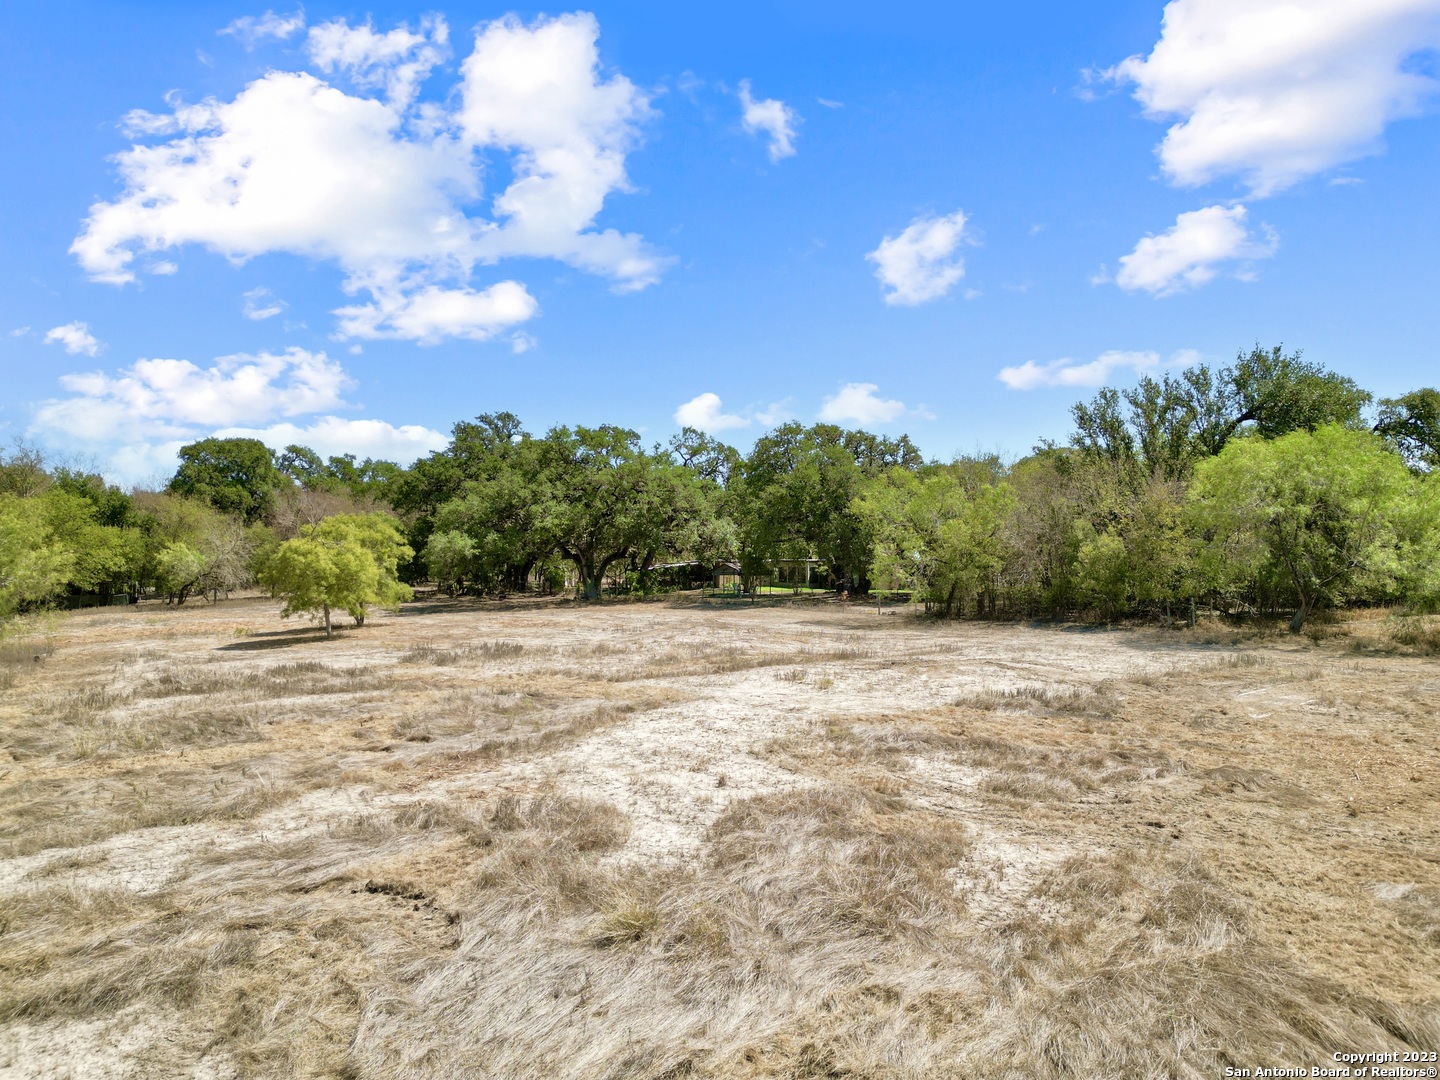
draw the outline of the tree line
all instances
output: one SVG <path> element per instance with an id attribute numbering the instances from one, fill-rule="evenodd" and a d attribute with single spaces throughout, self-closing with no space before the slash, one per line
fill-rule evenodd
<path id="1" fill-rule="evenodd" d="M 663 587 L 658 565 L 733 566 L 747 589 L 785 560 L 811 560 L 834 588 L 899 590 L 943 616 L 1192 614 L 1197 607 L 1291 614 L 1295 630 L 1318 608 L 1360 602 L 1431 606 L 1440 598 L 1440 394 L 1429 388 L 1378 401 L 1352 381 L 1281 349 L 1256 347 L 1221 369 L 1202 364 L 1099 393 L 1073 407 L 1074 432 L 1065 443 L 1043 442 L 1016 462 L 985 454 L 927 461 L 911 440 L 821 424 L 786 423 L 762 435 L 747 454 L 693 428 L 648 448 L 636 432 L 616 426 L 557 427 L 535 436 L 512 413 L 491 413 L 455 425 L 449 445 L 403 469 L 391 462 L 320 456 L 300 445 L 275 453 L 254 439 L 206 439 L 183 448 L 179 468 L 163 492 L 120 491 L 81 469 L 52 468 L 22 448 L 0 465 L 0 617 L 72 592 L 162 594 L 179 601 L 259 582 L 287 600 L 287 611 L 346 611 L 361 621 L 368 604 L 395 605 L 422 579 L 456 593 L 554 591 L 573 579 L 582 597 L 597 598 L 608 579 L 638 593 Z"/>

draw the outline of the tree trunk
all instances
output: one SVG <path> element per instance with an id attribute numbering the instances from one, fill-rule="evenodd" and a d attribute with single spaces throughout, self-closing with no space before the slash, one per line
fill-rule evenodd
<path id="1" fill-rule="evenodd" d="M 323 609 L 324 626 L 327 638 L 333 637 L 333 633 L 330 608 L 328 604 L 324 604 Z"/>
<path id="2" fill-rule="evenodd" d="M 1301 596 L 1299 603 L 1289 624 L 1290 633 L 1299 633 L 1303 627 L 1305 620 L 1312 611 L 1314 606 L 1314 599 Z"/>
<path id="3" fill-rule="evenodd" d="M 580 575 L 582 588 L 582 595 L 585 600 L 598 600 L 600 596 L 603 570 L 598 570 L 592 561 L 586 561 L 578 559 L 575 562 Z"/>

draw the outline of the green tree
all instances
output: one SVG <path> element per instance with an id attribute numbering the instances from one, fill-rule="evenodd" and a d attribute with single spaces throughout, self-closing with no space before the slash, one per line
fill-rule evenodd
<path id="1" fill-rule="evenodd" d="M 711 481 L 723 487 L 744 460 L 735 448 L 697 429 L 686 426 L 671 439 L 668 448 L 675 463 L 692 470 L 703 480 Z"/>
<path id="2" fill-rule="evenodd" d="M 791 422 L 761 436 L 745 461 L 733 508 L 746 561 L 741 565 L 747 574 L 760 572 L 776 558 L 816 557 L 826 564 L 834 581 L 853 580 L 860 591 L 868 587 L 866 577 L 874 544 L 866 523 L 853 508 L 865 480 L 894 467 L 916 470 L 924 461 L 907 436 L 892 439 L 821 423 L 808 428 Z"/>
<path id="3" fill-rule="evenodd" d="M 1170 481 L 1188 479 L 1197 462 L 1218 453 L 1236 434 L 1257 434 L 1268 438 L 1333 423 L 1356 427 L 1371 396 L 1350 379 L 1303 360 L 1299 350 L 1286 355 L 1281 345 L 1266 349 L 1256 345 L 1250 352 L 1238 354 L 1234 364 L 1215 373 L 1204 363 L 1158 379 L 1144 374 L 1134 388 L 1121 391 L 1104 387 L 1090 403 L 1078 403 L 1071 408 L 1076 427 L 1070 444 L 1091 459 L 1109 461 L 1133 488 L 1152 477 Z"/>
<path id="4" fill-rule="evenodd" d="M 370 605 L 394 608 L 412 595 L 410 588 L 397 579 L 398 564 L 412 555 L 394 519 L 381 514 L 332 516 L 316 525 L 302 527 L 299 537 L 283 542 L 266 561 L 259 579 L 274 595 L 284 599 L 283 617 L 298 613 L 320 614 L 328 637 L 333 636 L 332 611 L 345 610 L 362 626 Z"/>
<path id="5" fill-rule="evenodd" d="M 1412 480 L 1402 461 L 1372 434 L 1332 423 L 1310 431 L 1295 431 L 1275 439 L 1249 438 L 1232 441 L 1221 454 L 1199 465 L 1192 491 L 1191 517 L 1210 550 L 1209 568 L 1215 582 L 1270 571 L 1289 584 L 1296 605 L 1290 629 L 1296 633 L 1319 604 L 1340 602 L 1366 588 L 1383 589 L 1394 582 L 1400 568 L 1398 524 L 1406 510 Z"/>
<path id="6" fill-rule="evenodd" d="M 45 507 L 40 499 L 20 497 L 9 493 L 0 493 L 0 620 L 6 620 L 28 607 L 45 602 L 62 593 L 74 569 L 75 553 L 54 537 L 48 526 Z"/>
<path id="7" fill-rule="evenodd" d="M 171 493 L 203 502 L 222 513 L 239 516 L 247 525 L 261 520 L 269 510 L 276 492 L 284 481 L 284 475 L 276 468 L 272 453 L 261 441 L 245 438 L 208 438 L 182 447 L 179 452 L 181 464 L 167 487 Z"/>
<path id="8" fill-rule="evenodd" d="M 1076 546 L 1074 578 L 1082 602 L 1099 606 L 1107 619 L 1125 612 L 1132 589 L 1130 560 L 1122 537 L 1113 528 L 1098 533 L 1089 521 L 1082 518 L 1075 522 Z"/>
<path id="9" fill-rule="evenodd" d="M 667 456 L 645 453 L 635 431 L 604 425 L 599 428 L 554 428 L 540 443 L 540 472 L 536 483 L 534 510 L 537 530 L 577 570 L 586 599 L 598 598 L 605 573 L 616 563 L 626 562 L 643 570 L 657 551 L 679 545 L 701 507 L 696 474 L 673 463 Z"/>
<path id="10" fill-rule="evenodd" d="M 200 550 L 182 541 L 169 542 L 157 552 L 154 558 L 155 578 L 157 584 L 162 590 L 175 597 L 177 604 L 183 605 L 191 592 L 200 587 L 201 580 L 209 568 L 209 561 Z"/>
<path id="11" fill-rule="evenodd" d="M 1279 345 L 1267 350 L 1257 345 L 1250 353 L 1238 356 L 1235 364 L 1224 372 L 1222 379 L 1235 411 L 1227 437 L 1236 433 L 1252 433 L 1271 439 L 1296 431 L 1312 431 L 1327 424 L 1360 427 L 1362 411 L 1372 397 L 1350 379 L 1303 360 L 1299 350 L 1287 355 Z"/>
<path id="12" fill-rule="evenodd" d="M 431 575 L 453 587 L 472 587 L 483 591 L 524 589 L 533 568 L 554 550 L 554 541 L 539 525 L 539 505 L 545 456 L 540 442 L 526 437 L 489 458 L 477 478 L 463 481 L 456 495 L 435 509 L 429 519 L 434 530 L 424 548 L 424 560 Z"/>
<path id="13" fill-rule="evenodd" d="M 10 494 L 24 497 L 40 493 L 50 486 L 52 478 L 45 465 L 44 455 L 35 447 L 17 439 L 12 452 L 0 458 L 0 494 Z"/>
<path id="14" fill-rule="evenodd" d="M 854 504 L 855 513 L 865 521 L 873 538 L 872 578 L 891 582 L 912 592 L 912 598 L 948 615 L 971 600 L 993 593 L 996 578 L 1009 552 L 1004 537 L 1004 523 L 1014 504 L 1014 492 L 1006 482 L 969 484 L 964 465 L 930 466 L 918 473 L 897 465 L 866 482 Z"/>
<path id="15" fill-rule="evenodd" d="M 274 457 L 276 469 L 294 484 L 306 490 L 333 490 L 339 487 L 339 481 L 316 451 L 302 445 L 291 444 Z"/>
<path id="16" fill-rule="evenodd" d="M 1399 558 L 1401 595 L 1408 604 L 1417 609 L 1432 611 L 1440 607 L 1440 470 L 1435 470 L 1413 481 L 1412 496 L 1399 523 L 1401 541 Z"/>
<path id="17" fill-rule="evenodd" d="M 72 485 L 62 481 L 52 486 L 37 499 L 43 512 L 49 538 L 73 554 L 68 583 L 83 592 L 97 591 L 105 595 L 139 576 L 144 554 L 143 537 L 138 529 L 100 524 L 95 501 L 85 495 L 76 494 Z"/>
<path id="18" fill-rule="evenodd" d="M 467 483 L 488 481 L 515 468 L 533 473 L 539 468 L 513 462 L 514 455 L 526 452 L 533 440 L 524 431 L 518 417 L 508 412 L 481 415 L 472 422 L 466 421 L 453 425 L 450 445 L 417 461 L 386 489 L 386 501 L 410 523 L 408 534 L 411 547 L 423 553 L 436 527 L 436 516 L 442 506 L 461 496 Z M 421 559 L 403 570 L 410 580 L 424 575 L 426 568 Z"/>
<path id="19" fill-rule="evenodd" d="M 1374 430 L 1392 444 L 1411 467 L 1416 471 L 1440 469 L 1440 392 L 1432 388 L 1423 388 L 1395 398 L 1387 398 L 1380 401 L 1379 415 Z"/>
<path id="20" fill-rule="evenodd" d="M 203 502 L 166 493 L 141 492 L 135 498 L 143 545 L 136 577 L 155 585 L 182 603 L 195 591 L 232 590 L 253 582 L 256 549 L 265 543 L 268 530 L 262 525 L 243 526 L 239 518 L 216 511 Z"/>

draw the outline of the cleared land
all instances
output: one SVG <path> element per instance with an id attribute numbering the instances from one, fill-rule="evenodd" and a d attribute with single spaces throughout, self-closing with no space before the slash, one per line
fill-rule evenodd
<path id="1" fill-rule="evenodd" d="M 811 601 L 771 607 L 422 602 L 326 641 L 261 600 L 58 616 L 49 634 L 0 646 L 0 1077 L 1218 1077 L 1226 1066 L 1327 1065 L 1333 1052 L 1440 1048 L 1440 661 L 1362 648 L 1366 626 L 1323 642 L 1276 637 L 1236 642 L 1223 632 L 1111 631 L 937 622 Z"/>

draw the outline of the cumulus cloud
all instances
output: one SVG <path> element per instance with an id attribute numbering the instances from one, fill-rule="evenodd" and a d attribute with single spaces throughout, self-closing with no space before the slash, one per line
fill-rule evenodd
<path id="1" fill-rule="evenodd" d="M 273 317 L 283 312 L 288 305 L 274 296 L 268 288 L 261 286 L 247 291 L 243 294 L 245 302 L 243 312 L 248 319 L 259 321 Z"/>
<path id="2" fill-rule="evenodd" d="M 714 433 L 728 429 L 748 426 L 749 420 L 741 416 L 723 413 L 722 399 L 714 392 L 705 392 L 679 406 L 673 415 L 674 422 L 683 427 L 691 427 L 705 432 Z"/>
<path id="3" fill-rule="evenodd" d="M 1138 373 L 1154 370 L 1162 366 L 1160 354 L 1153 351 L 1110 350 L 1100 354 L 1094 361 L 1082 362 L 1068 357 L 1042 364 L 1030 360 L 1021 365 L 1002 368 L 996 378 L 1014 390 L 1031 390 L 1044 387 L 1097 387 L 1110 382 L 1117 371 L 1128 370 Z M 1200 358 L 1196 351 L 1187 349 L 1175 352 L 1165 366 L 1176 367 L 1197 363 Z"/>
<path id="4" fill-rule="evenodd" d="M 28 434 L 36 439 L 83 445 L 105 461 L 105 474 L 121 482 L 144 481 L 174 471 L 176 450 L 184 444 L 210 435 L 258 438 L 276 449 L 298 441 L 323 453 L 352 453 L 407 462 L 447 443 L 445 435 L 418 425 L 396 426 L 382 420 L 337 417 L 330 410 L 349 408 L 343 395 L 355 385 L 339 363 L 322 354 L 293 347 L 285 352 L 221 357 L 205 367 L 178 359 L 144 359 L 111 373 L 99 372 L 63 376 L 59 382 L 72 396 L 42 402 L 36 410 Z"/>
<path id="5" fill-rule="evenodd" d="M 233 427 L 219 429 L 214 434 L 219 437 L 255 438 L 277 451 L 294 444 L 307 446 L 323 456 L 339 456 L 349 452 L 364 457 L 395 461 L 406 466 L 422 455 L 444 448 L 449 442 L 448 435 L 419 425 L 394 425 L 375 419 L 350 419 L 322 415 L 309 424 L 280 423 L 261 428 Z"/>
<path id="6" fill-rule="evenodd" d="M 891 305 L 913 306 L 944 296 L 964 275 L 963 261 L 957 253 L 963 239 L 967 218 L 962 210 L 946 216 L 917 218 L 897 236 L 885 236 L 877 248 L 865 257 L 876 264 L 875 275 L 882 285 L 884 302 Z"/>
<path id="7" fill-rule="evenodd" d="M 353 385 L 340 364 L 323 354 L 292 347 L 284 353 L 238 354 L 217 359 L 207 369 L 180 359 L 143 359 L 110 375 L 100 371 L 62 376 L 59 383 L 74 396 L 43 402 L 36 411 L 33 429 L 89 441 L 104 441 L 140 436 L 182 438 L 199 430 L 333 409 L 343 404 L 343 392 Z"/>
<path id="8" fill-rule="evenodd" d="M 386 33 L 377 33 L 369 22 L 362 26 L 352 28 L 344 19 L 335 19 L 310 29 L 307 37 L 306 50 L 313 64 L 324 73 L 343 72 L 361 89 L 381 89 L 392 106 L 404 108 L 414 100 L 421 84 L 447 55 L 449 28 L 444 18 L 437 15 L 423 17 L 417 33 L 402 25 Z"/>
<path id="9" fill-rule="evenodd" d="M 1440 83 L 1411 65 L 1415 55 L 1440 47 L 1440 4 L 1433 0 L 1311 0 L 1300 6 L 1289 0 L 1174 0 L 1165 7 L 1162 35 L 1148 57 L 1132 56 L 1103 74 L 1117 81 L 1131 83 L 1147 115 L 1157 120 L 1176 119 L 1157 149 L 1163 171 L 1176 184 L 1194 186 L 1225 176 L 1239 177 L 1258 198 L 1341 163 L 1376 151 L 1387 123 L 1420 113 L 1434 99 Z"/>
<path id="10" fill-rule="evenodd" d="M 768 139 L 768 151 L 771 162 L 776 162 L 795 154 L 794 142 L 799 116 L 794 110 L 778 99 L 757 99 L 752 96 L 751 83 L 747 78 L 739 83 L 739 95 L 744 129 L 751 134 L 764 134 Z"/>
<path id="11" fill-rule="evenodd" d="M 1103 353 L 1093 361 L 1083 363 L 1068 357 L 1042 364 L 1027 360 L 1023 365 L 1003 367 L 997 375 L 998 379 L 1013 390 L 1030 390 L 1042 387 L 1065 386 L 1094 387 L 1104 385 L 1116 370 L 1127 368 L 1142 372 L 1157 367 L 1160 362 L 1159 353 L 1112 350 Z"/>
<path id="12" fill-rule="evenodd" d="M 493 201 L 499 226 L 482 232 L 478 240 L 480 255 L 490 261 L 509 255 L 553 257 L 588 271 L 611 277 L 620 291 L 639 289 L 656 282 L 667 261 L 657 256 L 639 235 L 589 229 L 610 191 L 629 191 L 624 158 L 640 139 L 640 124 L 653 114 L 647 96 L 622 75 L 599 79 L 598 22 L 583 12 L 525 26 L 512 16 L 485 25 L 463 66 L 462 105 L 458 117 L 466 143 L 511 151 L 514 181 Z"/>
<path id="13" fill-rule="evenodd" d="M 1219 205 L 1179 214 L 1175 225 L 1163 233 L 1142 238 L 1131 253 L 1122 257 L 1114 280 L 1122 289 L 1143 290 L 1159 297 L 1198 287 L 1214 279 L 1230 263 L 1232 275 L 1245 280 L 1253 279 L 1250 261 L 1271 257 L 1278 248 L 1278 238 L 1273 229 L 1262 225 L 1263 239 L 1257 239 L 1247 226 L 1247 209 L 1242 205 L 1227 207 Z"/>
<path id="14" fill-rule="evenodd" d="M 55 327 L 48 331 L 43 339 L 45 344 L 61 344 L 68 354 L 83 354 L 93 357 L 98 354 L 101 344 L 90 332 L 87 323 L 77 321 Z"/>
<path id="15" fill-rule="evenodd" d="M 465 288 L 451 289 L 431 285 L 410 293 L 397 290 L 379 289 L 374 303 L 340 308 L 334 312 L 339 318 L 338 332 L 341 337 L 368 339 L 391 338 L 415 340 L 423 345 L 434 345 L 447 338 L 463 338 L 479 341 L 488 340 L 506 328 L 528 320 L 539 306 L 522 284 L 505 280 L 482 291 Z"/>
<path id="16" fill-rule="evenodd" d="M 245 44 L 247 49 L 253 49 L 256 44 L 265 39 L 285 40 L 306 26 L 303 11 L 299 10 L 289 15 L 277 15 L 268 9 L 263 15 L 238 17 L 218 33 L 234 36 Z"/>
<path id="17" fill-rule="evenodd" d="M 820 420 L 829 423 L 883 424 L 895 421 L 908 414 L 913 414 L 928 418 L 930 414 L 923 410 L 909 410 L 902 401 L 881 399 L 878 395 L 878 385 L 871 383 L 847 383 L 836 394 L 825 398 L 818 415 Z"/>
<path id="18" fill-rule="evenodd" d="M 467 338 L 490 336 L 481 307 L 500 304 L 500 326 L 512 322 L 528 293 L 515 281 L 477 287 L 475 270 L 508 257 L 549 257 L 610 279 L 619 292 L 656 282 L 667 263 L 638 235 L 593 227 L 608 195 L 629 190 L 624 163 L 651 112 L 647 96 L 622 75 L 601 76 L 596 43 L 600 28 L 592 15 L 576 14 L 524 24 L 512 16 L 479 26 L 459 84 L 444 102 L 416 100 L 419 88 L 447 47 L 448 30 L 438 17 L 385 33 L 335 20 L 311 29 L 306 49 L 320 72 L 347 80 L 348 91 L 307 72 L 271 71 L 228 101 L 170 102 L 168 113 L 131 112 L 125 124 L 138 143 L 115 157 L 124 189 L 116 199 L 94 205 L 71 250 L 93 279 L 121 284 L 136 278 L 138 257 L 197 243 L 237 263 L 273 251 L 333 261 L 343 269 L 348 293 L 371 292 L 372 302 L 341 309 L 341 333 L 434 340 L 447 323 L 406 314 L 439 306 L 465 309 L 453 322 Z M 503 158 L 512 179 L 481 214 L 482 155 Z"/>

